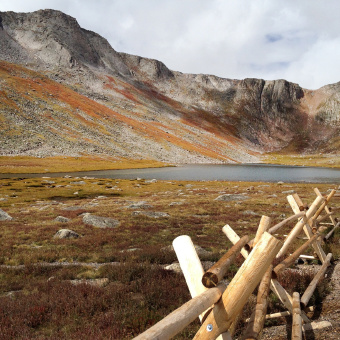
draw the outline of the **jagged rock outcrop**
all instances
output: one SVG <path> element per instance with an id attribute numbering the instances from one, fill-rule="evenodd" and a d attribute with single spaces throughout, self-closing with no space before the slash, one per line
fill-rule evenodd
<path id="1" fill-rule="evenodd" d="M 0 28 L 0 97 L 0 116 L 2 123 L 0 154 L 25 154 L 42 156 L 49 155 L 107 154 L 129 158 L 147 158 L 170 162 L 247 162 L 258 161 L 257 152 L 290 148 L 296 151 L 318 150 L 336 153 L 340 137 L 339 129 L 340 83 L 329 85 L 315 91 L 303 89 L 298 85 L 282 80 L 269 81 L 258 79 L 226 79 L 211 75 L 184 74 L 169 69 L 160 61 L 117 52 L 110 45 L 106 39 L 93 32 L 81 28 L 75 19 L 61 12 L 53 10 L 42 10 L 31 13 L 0 12 L 3 29 Z"/>

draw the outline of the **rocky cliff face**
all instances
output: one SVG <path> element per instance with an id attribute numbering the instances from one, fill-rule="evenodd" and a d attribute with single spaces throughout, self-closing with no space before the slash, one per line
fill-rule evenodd
<path id="1" fill-rule="evenodd" d="M 3 28 L 0 32 L 0 53 L 2 77 L 0 81 L 1 119 L 7 128 L 2 131 L 1 139 L 6 141 L 0 150 L 1 154 L 22 153 L 41 155 L 52 152 L 56 154 L 103 153 L 113 154 L 119 157 L 150 158 L 174 162 L 241 161 L 255 161 L 257 152 L 288 148 L 299 151 L 320 150 L 334 151 L 339 139 L 339 123 L 340 83 L 326 86 L 316 91 L 310 91 L 283 80 L 267 81 L 259 79 L 232 80 L 209 75 L 185 74 L 170 70 L 160 61 L 116 52 L 104 38 L 93 32 L 81 28 L 75 19 L 58 11 L 50 10 L 42 10 L 32 13 L 1 12 Z"/>

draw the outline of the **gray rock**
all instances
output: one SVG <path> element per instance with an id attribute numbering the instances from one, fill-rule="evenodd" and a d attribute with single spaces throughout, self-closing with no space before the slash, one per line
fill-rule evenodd
<path id="1" fill-rule="evenodd" d="M 168 205 L 170 206 L 183 205 L 183 202 L 172 202 Z"/>
<path id="2" fill-rule="evenodd" d="M 173 271 L 177 273 L 182 273 L 182 271 L 179 263 L 172 263 L 172 264 L 164 266 L 165 271 L 166 270 L 170 270 Z M 213 262 L 209 261 L 203 261 L 202 264 L 203 268 L 205 271 L 212 267 L 214 264 Z"/>
<path id="3" fill-rule="evenodd" d="M 103 217 L 90 214 L 91 213 L 87 213 L 83 215 L 83 221 L 84 223 L 95 227 L 102 228 L 115 228 L 119 226 L 120 224 L 121 223 L 117 220 L 112 218 L 107 217 Z"/>
<path id="4" fill-rule="evenodd" d="M 152 208 L 152 205 L 148 204 L 144 201 L 139 201 L 141 202 L 137 202 L 132 204 L 127 207 L 130 209 L 147 209 Z"/>
<path id="5" fill-rule="evenodd" d="M 134 216 L 137 216 L 142 215 L 153 218 L 166 218 L 170 217 L 170 215 L 164 212 L 158 212 L 140 211 L 135 211 L 131 214 Z"/>
<path id="6" fill-rule="evenodd" d="M 70 220 L 71 219 L 61 216 L 57 216 L 54 221 L 64 223 L 68 223 Z"/>
<path id="7" fill-rule="evenodd" d="M 1 209 L 0 210 L 0 221 L 6 221 L 14 219 L 7 213 Z"/>
<path id="8" fill-rule="evenodd" d="M 253 216 L 257 215 L 254 211 L 248 210 L 244 211 L 241 213 L 244 215 L 253 215 Z"/>
<path id="9" fill-rule="evenodd" d="M 249 199 L 249 196 L 248 196 L 241 194 L 224 194 L 219 196 L 214 200 L 221 201 L 237 201 Z"/>
<path id="10" fill-rule="evenodd" d="M 145 183 L 156 183 L 157 181 L 157 179 L 153 179 L 149 180 L 146 180 Z"/>
<path id="11" fill-rule="evenodd" d="M 67 211 L 75 211 L 80 210 L 83 208 L 79 206 L 72 206 L 68 207 L 62 208 L 62 210 Z"/>
<path id="12" fill-rule="evenodd" d="M 87 183 L 84 181 L 76 181 L 74 182 L 70 182 L 70 184 L 75 185 L 84 185 Z"/>
<path id="13" fill-rule="evenodd" d="M 98 287 L 104 287 L 108 285 L 109 281 L 109 279 L 107 278 L 101 278 L 99 279 L 80 279 L 70 280 L 71 284 L 76 285 L 84 284 L 93 286 Z"/>
<path id="14" fill-rule="evenodd" d="M 53 238 L 60 239 L 74 238 L 78 238 L 79 236 L 80 235 L 71 230 L 67 229 L 61 229 L 55 234 Z"/>
<path id="15" fill-rule="evenodd" d="M 288 190 L 286 191 L 282 191 L 282 194 L 294 194 L 295 192 L 295 190 Z"/>

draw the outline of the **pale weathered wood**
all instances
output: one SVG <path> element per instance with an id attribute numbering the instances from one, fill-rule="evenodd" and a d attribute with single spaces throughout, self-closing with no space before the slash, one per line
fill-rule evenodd
<path id="1" fill-rule="evenodd" d="M 257 297 L 257 301 L 255 309 L 251 317 L 247 327 L 244 334 L 241 339 L 244 340 L 252 339 L 255 340 L 260 339 L 262 333 L 266 315 L 268 303 L 268 297 L 270 289 L 270 284 L 273 266 L 270 265 L 261 281 L 258 291 Z"/>
<path id="2" fill-rule="evenodd" d="M 295 221 L 301 217 L 305 216 L 305 212 L 303 211 L 296 213 L 296 214 L 289 217 L 277 224 L 272 227 L 268 230 L 268 233 L 272 234 L 284 226 L 289 222 Z"/>
<path id="3" fill-rule="evenodd" d="M 328 218 L 333 217 L 331 216 L 335 213 L 333 212 L 328 212 L 330 213 L 326 213 L 326 215 L 320 216 L 317 218 L 315 222 L 318 224 Z"/>
<path id="4" fill-rule="evenodd" d="M 313 213 L 312 210 L 311 212 L 312 206 L 308 211 L 308 215 L 309 217 L 307 219 L 307 215 L 303 216 L 303 220 L 300 220 L 298 223 L 300 222 L 304 224 L 302 227 L 304 231 L 308 238 L 311 238 L 313 235 L 312 229 L 308 222 L 309 218 Z M 295 199 L 297 196 L 299 201 L 302 201 L 296 193 L 293 197 L 292 195 L 286 197 L 294 213 L 298 213 L 299 211 L 299 206 Z M 323 250 L 320 243 L 319 242 L 315 242 L 312 246 L 313 246 L 314 250 L 318 256 L 321 261 L 324 262 L 326 255 Z M 285 239 L 287 240 L 290 236 L 289 236 Z M 316 202 L 314 201 L 313 205 Z M 296 237 L 298 236 L 297 234 Z"/>
<path id="5" fill-rule="evenodd" d="M 329 253 L 327 256 L 325 261 L 318 272 L 309 285 L 301 298 L 301 306 L 306 307 L 309 301 L 315 290 L 317 285 L 320 280 L 324 275 L 327 269 L 330 264 L 332 257 L 332 253 Z"/>
<path id="6" fill-rule="evenodd" d="M 272 220 L 270 217 L 263 215 L 261 218 L 258 229 L 257 230 L 254 240 L 253 245 L 254 247 L 259 240 L 264 232 L 268 230 L 270 226 Z"/>
<path id="7" fill-rule="evenodd" d="M 292 329 L 292 340 L 301 340 L 302 338 L 302 322 L 301 315 L 300 300 L 300 296 L 298 292 L 294 292 L 293 295 L 293 311 L 292 318 L 293 316 Z"/>
<path id="8" fill-rule="evenodd" d="M 283 246 L 282 247 L 277 255 L 277 257 L 284 255 L 287 251 L 289 247 L 296 237 L 297 236 L 298 236 L 302 229 L 305 224 L 305 222 L 303 219 L 299 221 L 298 222 L 292 230 L 284 242 Z M 306 214 L 306 219 L 309 220 L 313 215 L 323 201 L 323 198 L 318 196 L 314 201 L 310 208 L 308 210 Z"/>
<path id="9" fill-rule="evenodd" d="M 227 236 L 230 241 L 231 242 L 235 245 L 240 239 L 240 238 L 231 227 L 227 224 L 222 229 L 222 230 L 226 236 Z M 242 247 L 241 253 L 244 258 L 246 258 L 247 257 L 249 253 L 248 253 L 247 249 L 243 248 Z"/>
<path id="10" fill-rule="evenodd" d="M 214 307 L 211 313 L 209 314 L 194 338 L 202 340 L 210 339 L 214 339 L 220 334 L 228 329 L 236 316 L 242 309 L 251 294 L 265 273 L 280 248 L 280 241 L 273 237 L 269 233 L 265 232 L 234 277 L 223 294 L 221 299 Z"/>
<path id="11" fill-rule="evenodd" d="M 182 235 L 173 240 L 173 247 L 177 256 L 179 263 L 187 284 L 190 293 L 192 298 L 193 298 L 207 290 L 208 289 L 202 285 L 201 279 L 204 273 L 204 270 L 193 243 L 190 237 L 186 235 Z M 202 320 L 204 316 L 204 312 L 200 317 L 200 320 Z"/>
<path id="12" fill-rule="evenodd" d="M 272 279 L 271 282 L 271 289 L 274 293 L 280 300 L 290 313 L 292 313 L 292 298 L 290 295 L 281 285 L 276 279 Z M 306 323 L 310 322 L 310 321 L 305 312 L 302 311 L 301 316 L 304 322 Z"/>
<path id="13" fill-rule="evenodd" d="M 292 315 L 291 314 L 291 312 L 287 311 L 282 311 L 284 312 L 280 312 L 269 314 L 268 313 L 265 317 L 266 320 L 269 319 L 284 317 Z M 310 312 L 314 311 L 314 306 L 311 306 L 304 309 L 304 312 Z M 250 318 L 249 318 L 244 321 L 249 322 L 250 320 Z"/>
<path id="14" fill-rule="evenodd" d="M 222 294 L 226 287 L 225 285 L 219 284 L 218 286 L 205 291 L 201 294 L 192 299 L 177 309 L 157 323 L 143 333 L 136 337 L 135 340 L 167 340 L 174 336 L 180 332 L 206 310 L 220 299 Z"/>
<path id="15" fill-rule="evenodd" d="M 289 267 L 293 264 L 295 263 L 295 262 L 299 257 L 311 244 L 311 243 L 315 242 L 320 235 L 318 234 L 316 234 L 301 246 L 292 254 L 284 260 L 274 268 L 274 271 L 276 275 L 281 271 Z"/>
<path id="16" fill-rule="evenodd" d="M 296 194 L 293 194 L 292 196 L 297 204 L 300 211 L 304 211 L 305 210 L 305 206 L 302 201 L 298 195 L 299 194 L 294 193 Z"/>
<path id="17" fill-rule="evenodd" d="M 300 255 L 299 258 L 304 259 L 306 259 L 309 260 L 307 259 L 311 260 L 315 259 L 315 257 L 310 255 Z"/>
<path id="18" fill-rule="evenodd" d="M 328 240 L 333 234 L 336 229 L 340 226 L 340 222 L 338 222 L 334 228 L 325 236 L 325 240 Z"/>
<path id="19" fill-rule="evenodd" d="M 315 213 L 312 218 L 312 221 L 315 221 L 319 215 L 320 215 L 336 192 L 337 191 L 333 189 L 330 193 L 326 198 L 323 197 L 318 188 L 314 188 L 314 190 L 318 197 L 320 197 L 323 199 L 323 203 L 321 205 Z M 332 223 L 334 223 L 333 220 Z M 327 213 L 327 208 L 326 211 Z"/>
<path id="20" fill-rule="evenodd" d="M 202 283 L 205 287 L 210 288 L 216 286 L 224 277 L 227 271 L 230 266 L 234 261 L 236 257 L 244 246 L 249 240 L 249 236 L 244 236 L 232 247 L 229 250 L 226 254 L 207 271 L 204 274 L 202 278 Z"/>

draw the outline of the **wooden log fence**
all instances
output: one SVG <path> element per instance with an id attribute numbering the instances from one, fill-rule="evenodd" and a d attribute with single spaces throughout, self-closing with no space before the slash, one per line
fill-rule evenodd
<path id="1" fill-rule="evenodd" d="M 262 216 L 254 239 L 250 240 L 248 235 L 241 237 L 227 224 L 221 229 L 233 245 L 210 269 L 205 272 L 190 237 L 185 235 L 177 237 L 172 243 L 192 298 L 163 319 L 135 338 L 137 340 L 155 339 L 164 340 L 172 338 L 198 317 L 202 323 L 193 340 L 232 340 L 233 329 L 243 307 L 258 285 L 256 305 L 240 339 L 245 340 L 255 340 L 260 339 L 266 319 L 292 316 L 292 328 L 291 339 L 296 340 L 302 339 L 303 332 L 309 329 L 316 329 L 329 326 L 329 324 L 311 322 L 306 313 L 314 310 L 313 306 L 307 306 L 319 282 L 324 276 L 331 262 L 332 256 L 331 252 L 326 256 L 322 248 L 322 240 L 328 240 L 340 224 L 334 217 L 334 213 L 328 205 L 335 193 L 333 189 L 325 198 L 315 187 L 316 198 L 309 207 L 301 199 L 297 194 L 289 195 L 287 199 L 293 211 L 293 215 L 270 228 L 271 218 Z M 294 264 L 298 258 L 314 259 L 314 256 L 301 254 L 310 247 L 314 247 L 315 254 L 323 264 L 301 297 L 298 292 L 294 292 L 292 296 L 286 291 L 277 279 L 279 273 L 282 273 Z M 268 298 L 270 289 L 288 310 L 277 313 L 267 314 Z M 245 260 L 230 283 L 226 285 L 223 281 L 228 269 L 240 253 Z M 274 259 L 284 255 L 292 248 L 295 240 L 301 239 L 300 234 L 303 230 L 308 239 L 291 254 L 274 267 L 272 263 Z M 282 242 L 273 235 L 291 222 L 296 223 L 289 233 Z M 329 218 L 332 229 L 328 234 L 321 237 L 319 223 Z"/>

